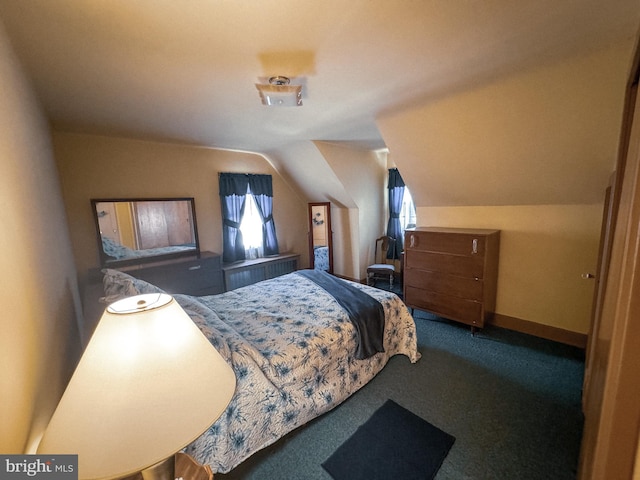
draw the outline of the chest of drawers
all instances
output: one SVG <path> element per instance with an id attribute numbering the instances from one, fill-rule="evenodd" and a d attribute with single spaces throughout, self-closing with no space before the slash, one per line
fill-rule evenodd
<path id="1" fill-rule="evenodd" d="M 404 300 L 408 306 L 433 313 L 439 316 L 481 328 L 494 312 L 496 299 L 500 235 L 500 230 L 419 227 L 405 231 L 404 278 Z"/>
<path id="2" fill-rule="evenodd" d="M 276 256 L 243 261 L 230 264 L 224 264 L 222 268 L 224 276 L 225 291 L 228 291 L 286 274 L 298 270 L 299 254 L 285 253 Z"/>
<path id="3" fill-rule="evenodd" d="M 221 256 L 210 252 L 204 252 L 197 258 L 187 258 L 156 265 L 143 265 L 136 267 L 124 268 L 120 269 L 135 277 L 139 278 L 159 287 L 171 294 L 185 294 L 199 296 L 218 294 L 224 292 L 224 286 Z"/>

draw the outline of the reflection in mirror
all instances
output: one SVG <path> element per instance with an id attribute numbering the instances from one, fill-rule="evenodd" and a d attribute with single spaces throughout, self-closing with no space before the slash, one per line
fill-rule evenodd
<path id="1" fill-rule="evenodd" d="M 331 217 L 331 210 L 329 201 L 320 203 L 309 203 L 309 230 L 310 260 L 311 268 L 315 269 L 328 271 L 329 273 L 333 272 L 332 238 Z"/>
<path id="2" fill-rule="evenodd" d="M 167 198 L 165 199 L 97 199 L 91 200 L 98 236 L 98 242 L 102 266 L 120 265 L 186 255 L 198 254 L 199 250 L 194 202 L 194 198 Z"/>

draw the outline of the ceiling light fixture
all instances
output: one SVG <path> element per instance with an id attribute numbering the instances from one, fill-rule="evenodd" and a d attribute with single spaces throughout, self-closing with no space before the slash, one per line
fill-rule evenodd
<path id="1" fill-rule="evenodd" d="M 290 85 L 290 78 L 282 76 L 274 76 L 269 78 L 269 84 L 255 84 L 259 92 L 261 100 L 263 105 L 272 106 L 301 106 L 302 102 L 301 93 L 302 85 Z"/>

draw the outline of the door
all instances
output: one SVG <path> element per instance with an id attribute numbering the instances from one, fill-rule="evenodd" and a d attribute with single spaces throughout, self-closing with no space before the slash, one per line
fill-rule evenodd
<path id="1" fill-rule="evenodd" d="M 640 471 L 636 463 L 640 422 L 640 403 L 637 395 L 640 390 L 640 281 L 640 104 L 636 103 L 639 52 L 636 48 L 632 82 L 628 95 L 621 139 L 620 155 L 611 198 L 611 230 L 604 243 L 611 242 L 610 258 L 603 263 L 605 274 L 597 291 L 594 314 L 593 328 L 590 334 L 585 387 L 583 399 L 585 422 L 578 475 L 579 480 L 630 479 Z M 603 256 L 608 247 L 603 244 Z"/>
<path id="2" fill-rule="evenodd" d="M 593 301 L 591 322 L 586 350 L 585 368 L 582 403 L 583 411 L 589 410 L 588 401 L 597 401 L 593 394 L 587 397 L 586 392 L 590 392 L 591 373 L 596 369 L 595 358 L 608 358 L 608 351 L 603 351 L 603 345 L 596 342 L 594 333 L 600 331 L 603 300 L 611 255 L 613 233 L 612 222 L 615 216 L 614 206 L 616 202 L 613 195 L 614 191 L 613 183 L 606 189 L 603 213 L 597 269 L 595 277 L 596 283 L 594 290 L 594 301 Z M 598 349 L 598 355 L 595 354 Z"/>
<path id="3" fill-rule="evenodd" d="M 168 228 L 165 215 L 163 202 L 149 201 L 141 201 L 135 203 L 135 221 L 138 244 L 138 249 L 148 249 L 162 247 L 170 246 Z"/>
<path id="4" fill-rule="evenodd" d="M 122 243 L 120 235 L 119 224 L 117 216 L 117 211 L 113 202 L 100 202 L 96 204 L 96 216 L 98 220 L 99 229 L 100 233 L 103 237 L 107 237 L 118 244 Z"/>

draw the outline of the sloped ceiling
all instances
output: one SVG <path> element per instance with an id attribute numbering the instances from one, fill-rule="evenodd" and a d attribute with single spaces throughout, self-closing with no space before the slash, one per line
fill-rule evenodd
<path id="1" fill-rule="evenodd" d="M 0 0 L 0 16 L 10 39 L 55 129 L 163 140 L 262 153 L 287 163 L 302 141 L 339 142 L 354 148 L 383 149 L 389 146 L 376 121 L 421 106 L 456 93 L 476 89 L 492 81 L 633 39 L 638 30 L 640 9 L 636 0 L 521 0 L 395 0 L 307 0 L 189 0 Z M 254 83 L 273 75 L 288 75 L 303 86 L 303 107 L 273 108 L 261 106 Z M 383 124 L 399 145 L 415 140 L 401 136 L 387 123 Z M 309 183 L 308 171 L 300 172 L 299 184 Z M 423 148 L 423 144 L 408 145 L 409 152 Z"/>
<path id="2" fill-rule="evenodd" d="M 302 198 L 306 197 L 312 202 L 330 201 L 342 208 L 352 208 L 356 206 L 352 196 L 348 193 L 339 177 L 314 142 L 300 141 L 289 145 L 278 153 L 268 156 L 275 169 L 289 182 L 291 187 L 302 192 Z"/>
<path id="3" fill-rule="evenodd" d="M 420 206 L 470 206 L 590 204 L 601 204 L 611 173 L 615 170 L 624 96 L 631 49 L 623 45 L 582 56 L 576 56 L 508 76 L 445 98 L 381 117 L 378 123 L 395 162 L 412 192 L 415 203 Z"/>

